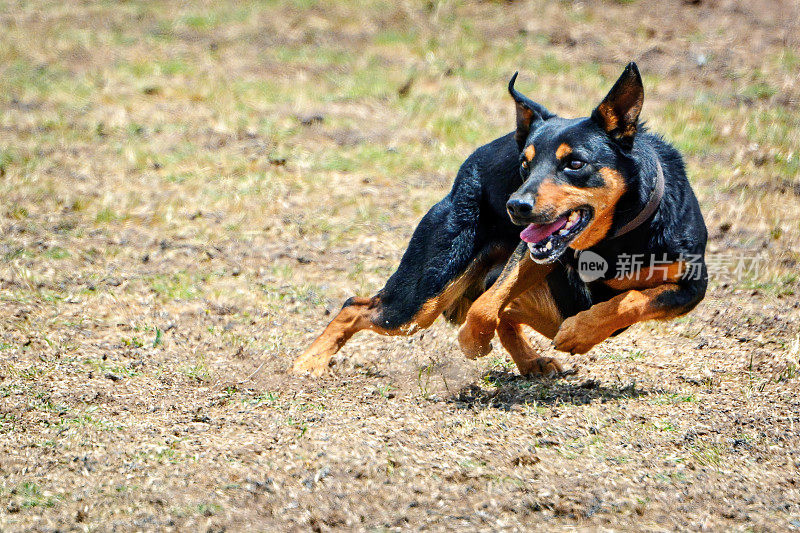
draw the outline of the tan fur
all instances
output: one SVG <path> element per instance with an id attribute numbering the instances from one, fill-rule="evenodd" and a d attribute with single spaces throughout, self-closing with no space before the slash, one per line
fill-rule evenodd
<path id="1" fill-rule="evenodd" d="M 459 333 L 459 342 L 462 350 L 470 359 L 488 354 L 491 349 L 491 340 L 496 331 L 503 346 L 511 356 L 522 375 L 548 375 L 562 370 L 557 360 L 542 356 L 524 337 L 521 326 L 526 325 L 551 338 L 557 330 L 562 320 L 545 278 L 552 271 L 553 265 L 540 265 L 532 261 L 523 242 L 512 256 L 498 281 L 473 304 L 468 313 L 466 321 Z"/>
<path id="2" fill-rule="evenodd" d="M 464 292 L 469 284 L 474 282 L 478 269 L 473 266 L 464 274 L 449 283 L 439 295 L 426 301 L 415 315 L 409 326 L 403 326 L 411 329 L 408 334 L 429 327 L 442 312 L 445 309 L 453 304 Z"/>
<path id="3" fill-rule="evenodd" d="M 605 238 L 611 226 L 616 205 L 626 189 L 624 181 L 619 171 L 604 167 L 599 171 L 605 182 L 604 186 L 596 188 L 585 188 L 545 181 L 538 187 L 535 211 L 552 213 L 558 215 L 585 205 L 593 206 L 594 212 L 594 217 L 591 223 L 578 236 L 570 245 L 574 249 L 581 250 L 589 248 Z"/>
<path id="4" fill-rule="evenodd" d="M 604 123 L 604 128 L 607 133 L 617 128 L 618 124 L 618 120 L 615 112 L 613 108 L 609 103 L 604 101 L 597 108 L 597 112 L 601 117 Z"/>
<path id="5" fill-rule="evenodd" d="M 491 341 L 500 320 L 500 314 L 511 303 L 531 288 L 542 284 L 547 274 L 553 269 L 553 265 L 539 265 L 531 259 L 525 243 L 521 243 L 509 260 L 500 277 L 491 288 L 481 295 L 470 308 L 466 320 L 459 333 L 459 341 L 462 351 L 470 358 L 476 358 L 488 354 L 491 349 Z"/>
<path id="6" fill-rule="evenodd" d="M 539 351 L 530 345 L 523 332 L 519 323 L 504 318 L 498 323 L 497 333 L 502 345 L 511 356 L 515 363 L 521 375 L 549 375 L 562 372 L 562 367 L 556 359 L 549 357 L 542 357 Z"/>
<path id="7" fill-rule="evenodd" d="M 616 136 L 631 137 L 636 133 L 636 120 L 641 111 L 643 102 L 642 93 L 637 91 L 632 87 L 628 87 L 618 94 L 614 100 L 618 106 L 615 108 L 612 102 L 604 101 L 597 107 L 597 111 L 603 122 L 604 130 L 609 133 L 618 128 L 621 119 L 625 126 L 623 130 L 614 135 Z M 621 112 L 621 110 L 625 109 L 624 117 Z"/>
<path id="8" fill-rule="evenodd" d="M 587 310 L 565 320 L 554 339 L 554 343 L 557 349 L 568 352 L 582 354 L 617 331 L 640 321 L 673 318 L 682 314 L 682 310 L 656 305 L 656 299 L 665 292 L 680 290 L 678 285 L 669 283 L 642 290 L 630 290 L 607 301 L 598 303 Z"/>
<path id="9" fill-rule="evenodd" d="M 524 152 L 524 156 L 525 160 L 529 162 L 532 161 L 535 155 L 535 149 L 533 145 L 529 145 L 525 148 Z"/>
<path id="10" fill-rule="evenodd" d="M 301 356 L 296 359 L 291 372 L 298 373 L 310 372 L 314 376 L 322 375 L 326 370 L 333 355 L 356 333 L 363 330 L 368 330 L 386 336 L 409 335 L 419 330 L 429 327 L 442 312 L 460 298 L 468 286 L 473 283 L 486 270 L 486 264 L 475 262 L 468 268 L 466 272 L 449 283 L 441 293 L 425 302 L 408 323 L 396 328 L 384 328 L 375 323 L 380 311 L 380 297 L 354 299 L 352 304 L 342 309 L 328 325 L 323 332 Z"/>
<path id="11" fill-rule="evenodd" d="M 520 103 L 516 103 L 517 114 L 516 119 L 517 127 L 517 131 L 515 134 L 515 139 L 520 143 L 524 142 L 530 127 L 533 117 L 533 111 Z"/>
<path id="12" fill-rule="evenodd" d="M 555 154 L 558 159 L 562 160 L 566 157 L 572 153 L 572 148 L 568 145 L 566 143 L 562 143 L 557 149 Z"/>
<path id="13" fill-rule="evenodd" d="M 547 283 L 543 282 L 530 289 L 511 302 L 500 314 L 501 319 L 509 320 L 527 325 L 544 336 L 551 339 L 555 336 L 563 320 L 559 310 Z"/>
<path id="14" fill-rule="evenodd" d="M 621 279 L 617 278 L 604 281 L 603 283 L 613 289 L 618 290 L 642 289 L 655 287 L 662 284 L 670 282 L 674 283 L 678 281 L 686 270 L 685 263 L 681 261 L 663 265 L 657 265 L 641 269 L 637 272 L 633 272 Z"/>

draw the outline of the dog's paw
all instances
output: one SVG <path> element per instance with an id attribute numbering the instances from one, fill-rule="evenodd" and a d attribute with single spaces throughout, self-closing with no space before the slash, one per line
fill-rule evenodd
<path id="1" fill-rule="evenodd" d="M 460 330 L 458 338 L 460 348 L 466 357 L 473 360 L 488 355 L 492 349 L 491 339 L 492 340 L 496 326 L 482 327 L 476 325 L 474 321 L 467 320 Z"/>
<path id="2" fill-rule="evenodd" d="M 549 377 L 563 372 L 563 369 L 558 360 L 551 357 L 537 357 L 537 358 L 527 361 L 522 365 L 518 364 L 518 368 L 521 375 L 531 377 L 541 376 L 545 377 Z"/>
<path id="3" fill-rule="evenodd" d="M 295 360 L 291 369 L 291 373 L 298 375 L 303 375 L 315 377 L 320 377 L 327 372 L 329 364 L 329 358 L 320 357 L 316 354 L 310 353 L 306 353 L 299 357 Z"/>
<path id="4" fill-rule="evenodd" d="M 554 347 L 558 350 L 574 354 L 585 354 L 593 347 L 607 337 L 599 333 L 597 328 L 581 320 L 578 314 L 565 320 L 561 325 L 556 335 L 553 340 Z"/>

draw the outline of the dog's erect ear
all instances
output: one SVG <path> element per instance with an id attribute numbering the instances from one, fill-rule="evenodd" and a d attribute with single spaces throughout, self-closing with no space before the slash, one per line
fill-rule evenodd
<path id="1" fill-rule="evenodd" d="M 536 123 L 546 120 L 554 116 L 547 109 L 531 100 L 515 90 L 514 85 L 518 72 L 515 72 L 508 85 L 508 89 L 516 104 L 516 125 L 517 127 L 515 137 L 520 150 L 524 148 L 525 143 L 531 130 L 535 127 Z"/>
<path id="2" fill-rule="evenodd" d="M 644 92 L 642 80 L 638 69 L 635 63 L 631 62 L 626 67 L 622 74 L 605 98 L 592 113 L 591 118 L 616 141 L 625 148 L 631 148 L 637 130 L 638 120 L 643 104 Z"/>

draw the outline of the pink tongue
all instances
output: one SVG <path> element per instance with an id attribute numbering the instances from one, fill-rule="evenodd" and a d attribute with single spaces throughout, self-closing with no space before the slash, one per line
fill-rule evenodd
<path id="1" fill-rule="evenodd" d="M 520 238 L 524 241 L 530 243 L 535 243 L 540 242 L 565 226 L 567 222 L 567 216 L 561 216 L 553 222 L 549 224 L 531 224 L 520 233 Z"/>

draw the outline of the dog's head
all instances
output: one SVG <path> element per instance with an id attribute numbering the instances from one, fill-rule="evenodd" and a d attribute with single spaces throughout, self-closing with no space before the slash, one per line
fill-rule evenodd
<path id="1" fill-rule="evenodd" d="M 532 257 L 535 261 L 545 263 L 557 260 L 568 247 L 578 250 L 590 248 L 608 236 L 616 206 L 636 172 L 630 155 L 643 102 L 643 84 L 635 63 L 630 63 L 609 93 L 588 118 L 566 119 L 556 116 L 513 89 L 516 73 L 509 83 L 509 90 L 516 103 L 516 139 L 520 149 L 520 171 L 523 183 L 507 202 L 508 213 L 515 224 L 525 226 L 520 238 L 527 242 Z"/>

